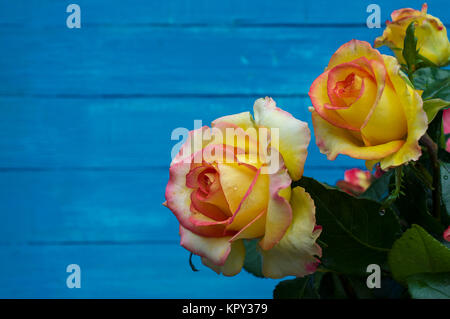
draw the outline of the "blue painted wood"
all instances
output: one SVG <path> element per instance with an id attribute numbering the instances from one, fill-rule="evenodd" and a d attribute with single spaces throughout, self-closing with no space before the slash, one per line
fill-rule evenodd
<path id="1" fill-rule="evenodd" d="M 0 211 L 3 212 L 0 227 L 0 245 L 33 245 L 77 242 L 114 244 L 124 242 L 130 244 L 137 243 L 170 243 L 175 244 L 179 243 L 178 223 L 173 214 L 161 204 L 165 201 L 164 192 L 168 179 L 168 170 L 164 168 L 154 169 L 127 168 L 122 170 L 118 169 L 73 170 L 13 171 L 0 171 Z M 319 180 L 333 184 L 343 177 L 342 169 L 309 169 L 304 173 Z"/>
<path id="2" fill-rule="evenodd" d="M 281 0 L 276 1 L 270 0 L 230 0 L 226 1 L 192 0 L 153 1 L 143 0 L 127 0 L 126 5 L 118 1 L 94 0 L 78 0 L 74 3 L 79 4 L 82 9 L 84 23 L 88 26 L 101 24 L 111 25 L 149 24 L 174 25 L 221 25 L 225 24 L 238 25 L 258 24 L 269 25 L 286 24 L 290 25 L 307 24 L 365 24 L 367 17 L 366 9 L 369 4 L 374 3 L 380 4 L 382 22 L 389 18 L 392 11 L 404 7 L 421 8 L 423 0 L 397 0 L 393 1 L 381 0 L 375 2 L 371 0 L 358 0 L 336 1 L 321 0 L 309 1 Z M 65 8 L 70 3 L 56 0 L 16 0 L 0 2 L 0 23 L 18 26 L 30 25 L 36 28 L 65 25 Z M 441 15 L 448 11 L 448 2 L 444 0 L 428 0 L 430 14 Z"/>
<path id="3" fill-rule="evenodd" d="M 0 135 L 0 167 L 13 168 L 131 168 L 166 167 L 170 164 L 172 148 L 178 143 L 178 139 L 171 140 L 172 131 L 180 126 L 190 130 L 194 129 L 194 120 L 201 120 L 204 125 L 210 125 L 211 121 L 225 115 L 247 111 L 253 112 L 253 105 L 256 97 L 222 98 L 135 98 L 131 99 L 59 98 L 0 98 L 2 109 L 0 120 L 0 128 L 4 133 Z M 333 162 L 328 161 L 325 155 L 320 154 L 313 138 L 310 144 L 307 167 L 338 166 L 347 167 L 364 165 L 362 161 L 352 160 L 344 155 Z M 310 113 L 307 107 L 311 105 L 309 98 L 278 98 L 274 96 L 279 106 L 309 124 L 311 131 L 313 130 Z"/>
<path id="4" fill-rule="evenodd" d="M 0 37 L 3 41 L 0 80 L 0 95 L 35 96 L 87 96 L 102 97 L 109 96 L 188 95 L 233 95 L 237 94 L 256 95 L 306 95 L 313 80 L 322 73 L 332 54 L 344 43 L 356 38 L 372 42 L 375 37 L 381 34 L 381 29 L 355 28 L 285 28 L 272 28 L 254 27 L 250 28 L 218 27 L 171 28 L 148 26 L 117 27 L 113 25 L 108 27 L 96 26 L 73 30 L 62 27 L 42 30 L 7 26 L 0 29 Z"/>
<path id="5" fill-rule="evenodd" d="M 278 281 L 257 278 L 245 272 L 231 278 L 219 276 L 209 269 L 203 266 L 198 258 L 192 259 L 200 271 L 193 273 L 188 264 L 189 253 L 177 245 L 66 245 L 26 246 L 22 247 L 12 246 L 0 246 L 0 273 L 0 298 L 18 297 L 23 298 L 182 298 L 190 299 L 199 298 L 271 298 L 273 288 Z M 66 285 L 66 266 L 73 263 L 79 264 L 81 271 L 81 289 L 69 289 Z"/>
<path id="6" fill-rule="evenodd" d="M 239 0 L 221 1 L 197 0 L 151 1 L 146 0 L 110 1 L 76 0 L 82 9 L 82 30 L 70 30 L 65 27 L 67 3 L 55 0 L 0 1 L 0 297 L 39 298 L 121 297 L 182 298 L 220 297 L 224 298 L 269 297 L 277 281 L 258 279 L 244 273 L 234 278 L 219 277 L 196 261 L 201 271 L 193 274 L 187 264 L 188 252 L 178 245 L 178 225 L 173 215 L 162 204 L 173 142 L 169 134 L 176 127 L 192 128 L 194 119 L 202 119 L 205 124 L 222 115 L 251 110 L 254 99 L 271 94 L 281 107 L 310 124 L 307 93 L 311 83 L 322 71 L 334 51 L 343 43 L 355 38 L 372 42 L 383 30 L 365 28 L 366 6 L 373 1 L 350 1 Z M 305 174 L 332 184 L 342 177 L 345 168 L 363 166 L 362 162 L 343 157 L 330 163 L 311 142 Z M 72 290 L 65 287 L 65 266 L 77 262 L 82 268 L 82 289 Z M 382 11 L 382 20 L 387 19 L 392 10 L 409 6 L 420 8 L 422 0 L 377 1 Z M 430 13 L 441 17 L 444 22 L 448 15 L 448 0 L 428 1 Z"/>

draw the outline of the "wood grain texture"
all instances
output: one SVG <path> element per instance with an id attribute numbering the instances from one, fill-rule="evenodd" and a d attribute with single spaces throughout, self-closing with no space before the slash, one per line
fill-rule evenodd
<path id="1" fill-rule="evenodd" d="M 291 25 L 295 28 L 306 24 L 323 25 L 330 24 L 347 25 L 357 24 L 361 25 L 365 24 L 368 14 L 366 10 L 368 5 L 375 2 L 370 0 L 354 0 L 332 1 L 323 0 L 305 1 L 280 0 L 275 2 L 271 0 L 230 0 L 226 1 L 192 0 L 155 1 L 141 0 L 128 0 L 125 4 L 118 1 L 104 1 L 78 0 L 74 3 L 79 4 L 82 9 L 84 23 L 88 26 L 93 25 L 129 25 L 160 24 L 165 26 L 176 25 L 199 25 L 203 26 L 218 25 L 252 25 L 256 24 L 267 25 Z M 56 0 L 17 0 L 0 2 L 0 21 L 4 24 L 19 26 L 26 25 L 38 28 L 53 26 L 64 26 L 65 18 L 64 12 L 68 3 Z M 389 1 L 375 1 L 381 8 L 381 14 L 382 22 L 389 18 L 392 11 L 404 7 L 421 8 L 423 1 L 419 0 L 403 0 Z M 428 2 L 431 14 L 439 15 L 448 10 L 448 2 L 444 0 L 432 0 Z"/>
<path id="2" fill-rule="evenodd" d="M 0 98 L 2 113 L 0 120 L 0 168 L 30 169 L 49 168 L 89 168 L 134 168 L 169 167 L 172 149 L 180 140 L 182 136 L 174 136 L 175 140 L 171 140 L 172 131 L 180 126 L 190 130 L 194 129 L 194 120 L 201 120 L 203 124 L 210 126 L 211 121 L 225 115 L 247 111 L 253 112 L 253 103 L 257 97 L 217 98 L 121 98 L 106 99 L 84 98 Z M 307 167 L 337 167 L 364 166 L 362 161 L 353 160 L 343 155 L 333 162 L 328 161 L 325 155 L 320 154 L 313 137 L 309 147 Z M 308 98 L 278 98 L 274 96 L 280 107 L 290 112 L 296 117 L 307 122 L 312 131 L 311 117 L 308 110 L 310 103 Z"/>
<path id="3" fill-rule="evenodd" d="M 210 298 L 269 298 L 277 281 L 257 279 L 245 273 L 233 278 L 219 277 L 195 260 L 201 271 L 193 274 L 187 264 L 188 252 L 179 246 L 178 224 L 174 216 L 162 205 L 170 160 L 170 152 L 176 141 L 169 140 L 172 130 L 177 127 L 192 129 L 194 119 L 202 119 L 204 124 L 223 115 L 251 110 L 255 98 L 271 95 L 280 106 L 311 125 L 307 93 L 312 82 L 323 70 L 333 52 L 342 44 L 354 38 L 372 42 L 383 30 L 365 28 L 367 1 L 232 0 L 228 1 L 193 0 L 155 1 L 141 0 L 115 1 L 95 0 L 76 0 L 82 10 L 82 29 L 72 31 L 65 26 L 67 3 L 55 0 L 0 1 L 0 297 L 7 298 L 120 298 Z M 345 168 L 362 167 L 363 162 L 341 157 L 330 163 L 311 141 L 305 175 L 333 184 L 342 177 Z M 382 21 L 388 19 L 391 11 L 403 7 L 420 8 L 422 1 L 377 1 L 381 8 Z M 77 262 L 82 268 L 82 289 L 67 289 L 65 266 Z M 428 1 L 429 11 L 447 21 L 448 0 Z"/>
<path id="4" fill-rule="evenodd" d="M 3 84 L 0 88 L 0 94 L 24 96 L 93 96 L 97 97 L 120 96 L 186 95 L 199 94 L 205 95 L 266 94 L 282 94 L 307 96 L 312 76 L 317 76 L 322 72 L 333 52 L 343 43 L 355 38 L 370 40 L 380 34 L 379 30 L 363 28 L 319 28 L 294 29 L 290 28 L 246 28 L 212 27 L 208 28 L 123 27 L 113 26 L 107 27 L 89 27 L 73 30 L 65 28 L 37 29 L 19 29 L 15 27 L 0 28 L 0 37 L 3 43 L 0 80 Z"/>
<path id="5" fill-rule="evenodd" d="M 66 244 L 71 242 L 82 243 L 129 244 L 138 243 L 157 244 L 164 243 L 179 244 L 178 223 L 174 215 L 161 204 L 165 201 L 164 191 L 168 178 L 168 170 L 164 168 L 142 169 L 126 168 L 128 169 L 56 170 L 25 171 L 17 170 L 0 172 L 0 211 L 4 212 L 0 226 L 0 245 L 11 245 L 15 244 L 28 245 Z M 343 178 L 342 169 L 311 169 L 305 172 L 319 180 L 333 184 L 339 179 Z"/>
<path id="6" fill-rule="evenodd" d="M 220 276 L 202 265 L 198 257 L 193 259 L 199 271 L 193 273 L 188 264 L 189 253 L 177 245 L 146 244 L 122 245 L 80 245 L 15 246 L 0 246 L 0 259 L 7 262 L 0 263 L 0 298 L 18 297 L 23 298 L 181 298 L 189 299 L 200 298 L 271 298 L 273 288 L 279 280 L 267 280 L 256 278 L 244 272 L 232 278 Z M 81 289 L 67 289 L 66 284 L 66 265 L 77 263 L 81 269 Z"/>

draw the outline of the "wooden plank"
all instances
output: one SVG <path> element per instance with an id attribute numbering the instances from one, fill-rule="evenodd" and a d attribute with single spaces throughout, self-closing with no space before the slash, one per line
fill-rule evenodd
<path id="1" fill-rule="evenodd" d="M 209 269 L 203 266 L 198 258 L 193 259 L 200 271 L 193 273 L 188 264 L 189 253 L 181 247 L 174 245 L 72 245 L 49 246 L 0 246 L 0 298 L 182 298 L 186 299 L 203 298 L 272 298 L 272 291 L 279 280 L 265 280 L 252 276 L 244 271 L 235 277 L 230 278 L 219 276 Z M 81 288 L 68 289 L 66 285 L 66 266 L 75 263 L 81 267 Z"/>
<path id="2" fill-rule="evenodd" d="M 166 167 L 170 164 L 172 148 L 177 144 L 179 140 L 171 140 L 172 129 L 184 127 L 190 130 L 194 129 L 194 120 L 202 120 L 204 125 L 210 125 L 211 121 L 219 117 L 245 111 L 253 111 L 254 97 L 220 98 L 160 98 L 104 99 L 88 98 L 84 99 L 70 98 L 66 99 L 30 98 L 0 98 L 0 168 L 23 168 L 27 169 L 48 168 L 129 168 Z M 361 166 L 362 162 L 341 155 L 335 162 L 330 162 L 319 151 L 313 140 L 310 144 L 307 165 L 311 167 L 332 166 L 342 166 L 346 167 Z M 292 113 L 295 117 L 308 122 L 312 131 L 311 116 L 308 110 L 310 103 L 309 98 L 287 98 L 274 96 L 279 106 Z"/>
<path id="3" fill-rule="evenodd" d="M 315 78 L 322 73 L 332 55 L 338 47 L 354 38 L 372 42 L 382 31 L 378 29 L 358 28 L 264 28 L 260 27 L 244 28 L 222 27 L 201 28 L 127 27 L 97 27 L 72 30 L 65 28 L 52 28 L 44 30 L 7 26 L 0 28 L 1 54 L 0 59 L 0 94 L 7 95 L 52 97 L 57 96 L 155 96 L 177 95 L 181 97 L 192 95 L 284 95 L 305 96 Z"/>
<path id="4" fill-rule="evenodd" d="M 137 169 L 111 170 L 90 170 L 0 171 L 0 212 L 2 219 L 0 226 L 0 245 L 33 244 L 72 244 L 76 243 L 105 244 L 131 244 L 136 243 L 179 244 L 178 223 L 175 217 L 167 208 L 162 206 L 166 186 L 168 179 L 168 169 Z M 343 177 L 344 169 L 307 169 L 304 175 L 332 184 Z"/>
<path id="5" fill-rule="evenodd" d="M 368 15 L 366 7 L 374 1 L 369 0 L 357 1 L 335 1 L 319 0 L 311 1 L 281 0 L 275 2 L 271 0 L 235 0 L 221 1 L 199 0 L 180 0 L 164 1 L 130 0 L 125 5 L 119 1 L 99 1 L 79 0 L 75 2 L 81 6 L 83 25 L 102 24 L 126 25 L 135 24 L 232 24 L 236 25 L 257 24 L 312 24 L 353 23 L 364 24 Z M 65 26 L 66 12 L 67 3 L 55 0 L 17 0 L 0 2 L 0 22 L 4 24 L 31 25 L 35 27 L 50 26 Z M 387 19 L 392 11 L 404 7 L 411 7 L 419 9 L 424 1 L 420 0 L 399 0 L 393 1 L 379 0 L 375 3 L 381 6 L 381 16 L 383 22 Z M 448 9 L 448 3 L 444 0 L 429 0 L 428 2 L 431 14 L 439 14 Z"/>

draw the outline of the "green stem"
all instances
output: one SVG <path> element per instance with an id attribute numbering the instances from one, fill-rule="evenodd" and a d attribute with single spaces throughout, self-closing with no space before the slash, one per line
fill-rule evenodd
<path id="1" fill-rule="evenodd" d="M 196 272 L 199 271 L 195 266 L 193 263 L 192 259 L 193 255 L 193 253 L 190 253 L 189 260 L 189 264 L 192 270 L 192 271 Z"/>
<path id="2" fill-rule="evenodd" d="M 430 136 L 426 133 L 419 141 L 424 145 L 428 152 L 432 163 L 433 173 L 433 188 L 432 192 L 433 204 L 432 209 L 433 215 L 436 219 L 440 220 L 441 216 L 441 196 L 440 173 L 440 166 L 437 155 L 438 147 L 436 143 L 432 140 Z"/>
<path id="3" fill-rule="evenodd" d="M 403 168 L 404 167 L 400 166 L 396 168 L 395 169 L 395 188 L 385 200 L 382 205 L 381 208 L 383 210 L 391 206 L 400 195 L 401 193 L 402 182 Z"/>

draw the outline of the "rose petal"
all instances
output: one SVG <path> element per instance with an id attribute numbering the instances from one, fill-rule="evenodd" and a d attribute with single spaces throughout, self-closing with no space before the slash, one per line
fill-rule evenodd
<path id="1" fill-rule="evenodd" d="M 394 153 L 401 148 L 405 141 L 401 140 L 392 141 L 384 144 L 373 146 L 365 146 L 363 142 L 354 137 L 349 131 L 332 125 L 323 119 L 312 109 L 312 119 L 314 127 L 314 132 L 316 139 L 316 143 L 322 153 L 326 155 L 329 160 L 335 160 L 338 154 L 345 154 L 357 159 L 374 160 L 379 160 L 389 155 Z"/>
<path id="2" fill-rule="evenodd" d="M 260 174 L 260 170 L 255 172 L 244 165 L 224 163 L 225 164 L 218 164 L 220 175 L 221 185 L 233 215 L 227 228 L 229 230 L 239 231 L 251 222 L 262 211 L 267 207 L 267 195 L 269 191 L 269 175 Z M 263 233 L 264 227 L 258 232 Z"/>
<path id="3" fill-rule="evenodd" d="M 281 154 L 291 177 L 294 181 L 300 179 L 303 174 L 304 165 L 307 155 L 307 149 L 311 136 L 307 123 L 294 118 L 290 113 L 284 111 L 277 107 L 274 101 L 269 97 L 264 99 L 259 99 L 255 102 L 254 107 L 255 121 L 257 125 L 272 129 L 279 129 L 279 137 L 278 141 L 271 141 L 271 146 L 276 147 L 275 143 L 278 142 L 278 150 Z"/>
<path id="4" fill-rule="evenodd" d="M 198 129 L 190 131 L 188 137 L 185 142 L 181 147 L 178 153 L 172 161 L 171 166 L 176 163 L 183 161 L 187 163 L 193 163 L 192 155 L 196 154 L 200 155 L 200 158 L 195 158 L 195 162 L 201 163 L 201 150 L 209 143 L 203 139 L 203 135 L 205 131 L 209 130 L 210 127 L 204 126 Z"/>
<path id="5" fill-rule="evenodd" d="M 418 142 L 420 138 L 424 135 L 427 129 L 428 125 L 427 115 L 423 109 L 423 103 L 421 98 L 417 92 L 406 84 L 406 83 L 399 75 L 400 66 L 394 57 L 384 56 L 385 64 L 390 78 L 403 108 L 406 118 L 408 130 L 406 141 L 401 148 L 391 155 L 384 158 L 380 161 L 381 170 L 386 170 L 387 168 L 401 165 L 412 160 L 417 160 L 421 154 L 421 149 Z"/>
<path id="6" fill-rule="evenodd" d="M 383 144 L 393 140 L 404 140 L 407 134 L 407 127 L 406 118 L 402 107 L 398 107 L 401 103 L 400 99 L 391 84 L 385 85 L 385 87 L 381 97 L 373 113 L 365 126 L 361 129 L 361 133 L 369 145 L 374 145 Z M 380 127 L 385 127 L 390 129 L 380 129 Z"/>
<path id="7" fill-rule="evenodd" d="M 194 225 L 194 229 L 193 233 L 203 237 L 213 238 L 225 236 L 235 236 L 236 232 L 228 231 L 227 232 L 226 227 L 228 220 L 219 221 L 209 218 L 209 217 L 199 213 L 195 213 L 190 216 L 189 221 Z"/>
<path id="8" fill-rule="evenodd" d="M 284 235 L 292 220 L 292 209 L 289 203 L 291 180 L 283 163 L 277 173 L 270 175 L 270 188 L 269 201 L 267 206 L 266 225 L 264 237 L 260 240 L 259 244 L 262 249 L 266 250 L 270 249 L 279 242 Z"/>
<path id="9" fill-rule="evenodd" d="M 231 249 L 231 245 L 229 241 L 231 238 L 230 236 L 214 238 L 212 237 L 206 237 L 200 236 L 192 232 L 180 225 L 181 246 L 185 248 L 195 254 L 200 256 L 205 257 L 210 260 L 217 265 L 224 265 L 225 262 L 229 254 Z"/>
<path id="10" fill-rule="evenodd" d="M 331 101 L 328 94 L 328 77 L 329 71 L 326 71 L 319 76 L 312 84 L 308 94 L 315 109 L 318 114 L 324 119 L 336 126 L 350 130 L 359 131 L 359 126 L 353 126 L 348 123 L 337 113 L 333 110 L 326 106 L 331 105 Z"/>
<path id="11" fill-rule="evenodd" d="M 444 231 L 443 236 L 444 240 L 447 240 L 445 241 L 450 242 L 450 226 Z"/>
<path id="12" fill-rule="evenodd" d="M 231 250 L 224 264 L 225 265 L 220 266 L 216 264 L 207 258 L 202 256 L 202 263 L 213 270 L 218 274 L 222 274 L 226 276 L 233 276 L 239 273 L 244 265 L 245 255 L 245 247 L 241 239 L 231 244 Z"/>
<path id="13" fill-rule="evenodd" d="M 212 124 L 213 127 L 217 126 L 222 122 L 228 124 L 225 126 L 230 127 L 239 127 L 243 129 L 244 131 L 248 129 L 249 128 L 255 128 L 254 123 L 254 122 L 250 113 L 251 112 L 244 112 L 240 113 L 221 117 L 213 121 Z"/>
<path id="14" fill-rule="evenodd" d="M 373 49 L 371 45 L 367 42 L 354 39 L 342 45 L 332 56 L 329 62 L 327 69 L 328 70 L 336 66 L 344 63 L 353 61 L 359 58 L 363 57 L 368 60 L 376 60 L 382 63 L 383 61 L 381 54 L 377 50 Z"/>
<path id="15" fill-rule="evenodd" d="M 245 226 L 237 233 L 231 238 L 231 242 L 239 239 L 247 239 L 258 238 L 263 236 L 265 232 L 266 218 L 266 209 L 259 214 L 249 223 Z"/>
<path id="16" fill-rule="evenodd" d="M 300 277 L 313 273 L 316 269 L 320 259 L 316 258 L 322 255 L 320 246 L 316 244 L 316 240 L 319 236 L 321 232 L 321 227 L 315 227 L 315 206 L 313 201 L 303 188 L 299 187 L 295 187 L 292 191 L 291 201 L 292 209 L 292 222 L 285 234 L 278 244 L 269 250 L 261 252 L 263 258 L 262 269 L 264 276 L 275 279 L 284 277 L 289 275 Z"/>
<path id="17" fill-rule="evenodd" d="M 445 109 L 443 112 L 443 124 L 444 134 L 449 134 L 450 132 L 450 109 Z"/>
<path id="18" fill-rule="evenodd" d="M 165 195 L 166 201 L 166 205 L 174 214 L 178 220 L 183 226 L 192 230 L 196 227 L 188 220 L 192 214 L 190 209 L 191 205 L 191 194 L 193 190 L 186 186 L 186 177 L 190 169 L 191 164 L 180 161 L 171 165 L 169 171 L 169 181 L 167 185 Z"/>

